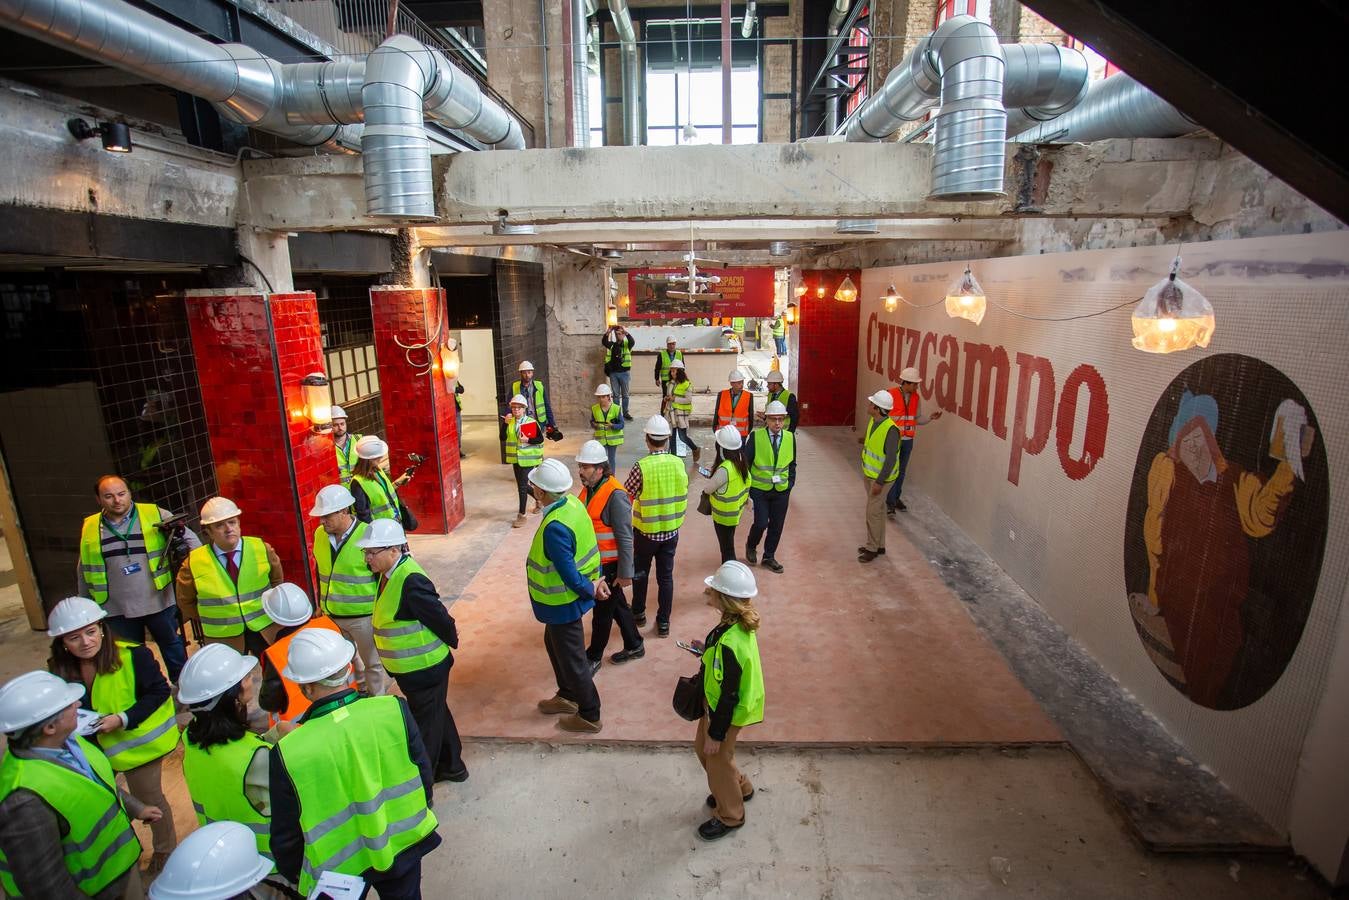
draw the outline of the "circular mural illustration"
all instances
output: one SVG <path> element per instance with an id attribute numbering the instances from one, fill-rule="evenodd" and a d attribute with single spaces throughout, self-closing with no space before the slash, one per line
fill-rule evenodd
<path id="1" fill-rule="evenodd" d="M 1153 409 L 1140 446 L 1130 492 L 1124 554 L 1127 599 L 1140 638 L 1158 670 L 1191 701 L 1214 710 L 1235 710 L 1257 701 L 1278 681 L 1299 643 L 1318 584 L 1328 521 L 1328 478 L 1326 458 L 1315 414 L 1297 386 L 1281 372 L 1254 357 L 1220 353 L 1189 366 L 1170 384 Z"/>

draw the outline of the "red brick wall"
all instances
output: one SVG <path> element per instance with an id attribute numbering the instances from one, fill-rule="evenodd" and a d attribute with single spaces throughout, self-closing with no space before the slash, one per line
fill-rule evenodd
<path id="1" fill-rule="evenodd" d="M 798 324 L 790 327 L 790 347 L 789 386 L 798 396 L 801 408 L 801 424 L 807 426 L 840 426 L 853 424 L 857 378 L 857 352 L 861 302 L 844 303 L 834 299 L 834 294 L 846 274 L 860 290 L 861 270 L 848 270 L 805 270 L 803 280 L 807 288 L 805 295 L 795 300 L 798 307 Z M 819 296 L 819 287 L 824 287 L 824 297 Z"/>
<path id="2" fill-rule="evenodd" d="M 330 437 L 312 434 L 308 420 L 304 418 L 300 382 L 307 373 L 323 370 L 316 300 L 311 292 L 265 295 L 222 291 L 189 291 L 186 302 L 205 415 L 220 493 L 240 505 L 244 534 L 262 538 L 274 547 L 281 559 L 286 579 L 313 591 L 309 536 L 314 524 L 306 515 L 317 489 L 336 480 L 337 470 Z"/>
<path id="3" fill-rule="evenodd" d="M 428 360 L 426 352 L 408 351 L 397 344 L 424 344 L 433 330 L 443 323 L 442 303 L 443 293 L 440 289 L 414 289 L 374 287 L 370 291 L 381 396 L 393 475 L 399 474 L 407 467 L 407 452 L 417 452 L 428 458 L 411 482 L 398 490 L 419 520 L 418 533 L 447 533 L 463 521 L 465 515 L 453 394 L 447 389 L 436 359 Z M 437 363 L 423 375 L 429 362 Z"/>

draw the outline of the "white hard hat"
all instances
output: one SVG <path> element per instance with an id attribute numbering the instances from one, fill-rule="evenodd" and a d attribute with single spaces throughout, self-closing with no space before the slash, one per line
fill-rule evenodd
<path id="1" fill-rule="evenodd" d="M 283 583 L 264 591 L 261 598 L 263 610 L 272 621 L 281 626 L 294 626 L 304 624 L 313 616 L 313 607 L 311 601 L 302 588 L 292 583 Z"/>
<path id="2" fill-rule="evenodd" d="M 184 666 L 178 680 L 178 700 L 189 706 L 203 703 L 223 693 L 243 680 L 258 664 L 257 657 L 242 654 L 225 644 L 207 644 L 193 654 Z"/>
<path id="3" fill-rule="evenodd" d="M 765 412 L 765 416 L 783 415 L 787 415 L 788 412 L 786 407 L 782 402 L 774 400 L 768 403 Z"/>
<path id="4" fill-rule="evenodd" d="M 598 385 L 594 392 L 596 396 L 612 396 L 612 390 L 608 383 Z"/>
<path id="5" fill-rule="evenodd" d="M 665 343 L 676 343 L 676 338 L 671 335 L 667 335 L 665 339 Z"/>
<path id="6" fill-rule="evenodd" d="M 645 434 L 652 437 L 661 438 L 665 438 L 671 436 L 671 428 L 669 422 L 662 416 L 658 415 L 654 415 L 647 420 L 643 430 Z"/>
<path id="7" fill-rule="evenodd" d="M 521 394 L 515 394 L 510 400 L 508 404 L 512 406 L 517 405 L 527 407 L 528 403 L 525 397 Z"/>
<path id="8" fill-rule="evenodd" d="M 356 444 L 356 450 L 358 458 L 364 460 L 378 460 L 388 455 L 389 449 L 387 443 L 375 435 L 364 435 Z"/>
<path id="9" fill-rule="evenodd" d="M 284 678 L 297 684 L 310 684 L 329 677 L 343 670 L 351 661 L 355 653 L 355 646 L 338 632 L 324 628 L 304 629 L 292 637 L 288 648 L 287 661 L 281 674 Z"/>
<path id="10" fill-rule="evenodd" d="M 875 393 L 868 398 L 869 402 L 888 412 L 893 408 L 893 397 L 886 391 L 882 390 Z"/>
<path id="11" fill-rule="evenodd" d="M 686 367 L 684 361 L 681 359 L 675 359 L 670 362 L 669 367 L 671 369 L 685 369 Z"/>
<path id="12" fill-rule="evenodd" d="M 524 371 L 526 370 L 533 371 L 535 367 L 531 361 L 525 360 L 520 363 L 518 369 L 520 371 Z"/>
<path id="13" fill-rule="evenodd" d="M 729 450 L 733 450 L 740 449 L 743 444 L 743 440 L 739 432 L 734 425 L 728 424 L 718 429 L 715 435 L 716 443 L 723 448 Z"/>
<path id="14" fill-rule="evenodd" d="M 910 366 L 902 369 L 899 377 L 901 381 L 916 383 L 922 380 L 918 368 Z"/>
<path id="15" fill-rule="evenodd" d="M 608 463 L 608 455 L 603 445 L 598 440 L 588 440 L 581 446 L 576 458 L 577 463 L 592 464 Z"/>
<path id="16" fill-rule="evenodd" d="M 528 482 L 548 492 L 559 494 L 569 491 L 573 484 L 572 475 L 565 465 L 556 459 L 545 459 L 537 466 L 531 468 L 528 477 Z"/>
<path id="17" fill-rule="evenodd" d="M 85 692 L 83 686 L 69 683 L 46 671 L 32 671 L 16 677 L 0 688 L 0 732 L 11 734 L 48 719 L 80 700 Z"/>
<path id="18" fill-rule="evenodd" d="M 744 599 L 752 598 L 758 594 L 754 573 L 744 563 L 737 561 L 730 561 L 722 564 L 714 574 L 705 579 L 705 584 L 717 591 L 728 596 Z"/>
<path id="19" fill-rule="evenodd" d="M 771 383 L 773 382 L 782 383 L 784 380 L 784 376 L 780 370 L 772 370 L 766 375 L 766 380 Z"/>
<path id="20" fill-rule="evenodd" d="M 107 616 L 106 610 L 94 601 L 85 597 L 73 596 L 59 602 L 48 616 L 48 637 L 55 638 L 76 631 L 101 620 Z"/>
<path id="21" fill-rule="evenodd" d="M 317 494 L 315 503 L 309 514 L 312 517 L 320 517 L 351 508 L 355 505 L 355 498 L 346 486 L 339 484 L 324 486 Z"/>
<path id="22" fill-rule="evenodd" d="M 728 383 L 743 382 L 745 379 L 745 375 L 739 370 L 732 370 L 728 377 Z"/>
<path id="23" fill-rule="evenodd" d="M 233 501 L 223 497 L 212 497 L 205 502 L 200 511 L 201 525 L 208 525 L 218 523 L 241 515 L 241 510 Z"/>
<path id="24" fill-rule="evenodd" d="M 230 821 L 215 821 L 199 827 L 179 843 L 150 887 L 148 893 L 150 900 L 225 900 L 243 894 L 263 880 L 271 871 L 273 863 L 259 853 L 254 832 L 242 823 Z"/>
<path id="25" fill-rule="evenodd" d="M 330 409 L 330 419 L 344 419 L 348 418 L 348 414 L 341 406 L 333 405 Z"/>
<path id="26" fill-rule="evenodd" d="M 391 519 L 382 518 L 373 521 L 363 537 L 358 540 L 356 546 L 360 549 L 375 549 L 391 547 L 400 547 L 407 543 L 405 531 L 400 523 Z"/>

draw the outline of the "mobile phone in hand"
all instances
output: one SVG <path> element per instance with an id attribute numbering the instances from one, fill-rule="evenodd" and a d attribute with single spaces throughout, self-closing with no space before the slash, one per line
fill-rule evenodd
<path id="1" fill-rule="evenodd" d="M 698 473 L 704 477 L 711 477 L 711 469 L 705 466 L 698 466 Z"/>
<path id="2" fill-rule="evenodd" d="M 690 643 L 684 641 L 676 640 L 676 646 L 697 656 L 702 656 L 702 651 L 693 647 Z"/>

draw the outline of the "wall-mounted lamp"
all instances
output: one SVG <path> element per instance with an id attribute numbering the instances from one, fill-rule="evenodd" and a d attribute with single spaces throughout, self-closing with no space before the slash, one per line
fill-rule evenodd
<path id="1" fill-rule="evenodd" d="M 845 275 L 845 277 L 837 289 L 834 295 L 834 299 L 841 302 L 849 303 L 856 302 L 858 293 L 856 286 L 851 280 L 850 276 Z"/>
<path id="2" fill-rule="evenodd" d="M 982 288 L 967 265 L 962 276 L 952 284 L 945 299 L 945 308 L 948 315 L 953 318 L 963 318 L 978 325 L 986 313 L 986 297 Z"/>
<path id="3" fill-rule="evenodd" d="M 133 149 L 129 126 L 119 122 L 99 122 L 96 128 L 81 118 L 72 118 L 67 121 L 67 128 L 76 139 L 81 141 L 100 136 L 104 150 L 111 152 L 128 153 Z"/>
<path id="4" fill-rule="evenodd" d="M 800 283 L 798 283 L 794 290 L 795 295 L 798 299 L 804 296 L 807 292 L 808 288 L 803 279 Z"/>
<path id="5" fill-rule="evenodd" d="M 1208 347 L 1216 327 L 1214 308 L 1202 293 L 1177 277 L 1181 261 L 1177 254 L 1168 276 L 1151 287 L 1136 307 L 1132 315 L 1133 338 L 1132 343 L 1136 349 L 1154 353 L 1168 353 L 1195 347 Z"/>
<path id="6" fill-rule="evenodd" d="M 619 323 L 619 316 L 617 306 L 610 304 L 606 310 L 606 328 L 615 328 Z"/>
<path id="7" fill-rule="evenodd" d="M 799 311 L 796 303 L 789 303 L 786 306 L 785 319 L 786 325 L 796 325 L 799 321 Z"/>
<path id="8" fill-rule="evenodd" d="M 304 408 L 304 416 L 310 421 L 312 430 L 316 435 L 332 431 L 332 398 L 329 379 L 321 372 L 313 372 L 301 380 L 301 389 Z"/>
<path id="9" fill-rule="evenodd" d="M 816 292 L 817 299 L 824 299 L 826 292 L 826 288 L 822 277 L 817 283 Z"/>
<path id="10" fill-rule="evenodd" d="M 460 365 L 459 346 L 455 339 L 449 338 L 441 347 L 439 355 L 439 363 L 441 372 L 444 378 L 451 380 L 457 379 Z"/>
<path id="11" fill-rule="evenodd" d="M 882 298 L 885 311 L 890 312 L 896 311 L 901 298 L 894 284 L 890 284 L 886 292 Z"/>

